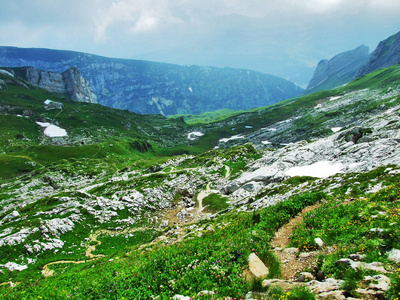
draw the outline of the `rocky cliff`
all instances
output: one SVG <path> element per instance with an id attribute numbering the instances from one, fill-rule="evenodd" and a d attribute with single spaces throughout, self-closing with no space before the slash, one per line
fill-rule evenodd
<path id="1" fill-rule="evenodd" d="M 331 89 L 346 83 L 354 79 L 356 74 L 360 68 L 364 65 L 368 58 L 369 50 L 367 46 L 362 45 L 353 50 L 341 53 L 335 56 L 330 60 L 324 60 L 320 61 L 310 82 L 307 88 L 307 92 L 313 92 Z"/>
<path id="2" fill-rule="evenodd" d="M 299 95 L 303 90 L 294 84 L 281 78 L 251 71 L 238 69 L 190 66 L 181 66 L 169 64 L 144 61 L 108 58 L 77 52 L 42 49 L 25 49 L 10 47 L 0 47 L 0 65 L 11 67 L 31 66 L 48 71 L 61 72 L 73 66 L 78 67 L 98 97 L 98 103 L 114 108 L 127 109 L 133 112 L 169 115 L 178 114 L 198 113 L 226 108 L 238 110 L 270 105 L 285 99 Z"/>
<path id="3" fill-rule="evenodd" d="M 356 77 L 361 76 L 369 73 L 378 69 L 389 67 L 400 63 L 400 32 L 380 42 L 376 49 L 370 56 L 368 60 L 362 68 L 357 72 Z"/>
<path id="4" fill-rule="evenodd" d="M 68 95 L 73 101 L 80 102 L 97 103 L 97 96 L 92 92 L 87 80 L 83 78 L 78 68 L 74 67 L 70 68 L 62 73 L 40 70 L 33 67 L 23 67 L 15 70 L 19 76 L 36 86 L 55 93 Z"/>

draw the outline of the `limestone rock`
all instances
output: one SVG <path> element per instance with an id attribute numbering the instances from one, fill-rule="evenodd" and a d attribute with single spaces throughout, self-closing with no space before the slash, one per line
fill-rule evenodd
<path id="1" fill-rule="evenodd" d="M 321 249 L 324 245 L 324 243 L 321 238 L 315 238 L 315 242 Z"/>
<path id="2" fill-rule="evenodd" d="M 379 275 L 369 276 L 365 277 L 364 281 L 368 281 L 371 283 L 368 285 L 368 289 L 371 289 L 385 291 L 389 290 L 391 282 L 390 278 L 389 278 L 386 276 L 381 274 Z"/>
<path id="3" fill-rule="evenodd" d="M 269 270 L 261 260 L 255 253 L 251 253 L 249 256 L 249 268 L 253 275 L 258 278 L 262 278 L 266 277 L 269 273 Z"/>
<path id="4" fill-rule="evenodd" d="M 367 263 L 361 262 L 357 262 L 352 260 L 348 258 L 344 258 L 337 261 L 336 260 L 336 264 L 340 264 L 344 265 L 349 266 L 354 269 L 362 268 L 363 269 L 376 271 L 382 273 L 387 273 L 382 263 L 378 262 Z"/>
<path id="5" fill-rule="evenodd" d="M 315 279 L 313 275 L 311 273 L 307 272 L 301 272 L 298 277 L 297 280 L 299 282 L 307 282 Z"/>
<path id="6" fill-rule="evenodd" d="M 25 67 L 21 69 L 23 73 L 22 77 L 32 84 L 51 92 L 62 94 L 67 94 L 73 101 L 80 102 L 97 103 L 97 96 L 92 92 L 87 80 L 83 78 L 78 68 L 72 67 L 61 73 L 40 70 L 33 67 Z"/>
<path id="7" fill-rule="evenodd" d="M 392 249 L 392 250 L 388 252 L 388 259 L 397 262 L 395 263 L 400 263 L 400 250 L 396 249 Z"/>

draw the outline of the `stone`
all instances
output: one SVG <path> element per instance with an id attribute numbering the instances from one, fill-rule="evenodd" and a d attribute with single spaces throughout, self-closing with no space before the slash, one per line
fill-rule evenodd
<path id="1" fill-rule="evenodd" d="M 262 285 L 265 289 L 266 288 L 278 287 L 285 291 L 288 291 L 292 289 L 297 283 L 291 281 L 285 280 L 274 279 L 270 279 L 268 280 L 264 280 L 262 281 Z"/>
<path id="2" fill-rule="evenodd" d="M 319 294 L 318 293 L 318 298 L 321 299 L 337 300 L 341 300 L 345 299 L 349 300 L 351 298 L 346 298 L 340 290 L 334 290 L 336 291 L 323 292 Z"/>
<path id="3" fill-rule="evenodd" d="M 314 240 L 317 245 L 321 248 L 324 246 L 324 243 L 321 238 L 315 238 Z"/>
<path id="4" fill-rule="evenodd" d="M 269 270 L 261 260 L 255 253 L 251 253 L 249 256 L 249 268 L 251 272 L 254 276 L 258 278 L 262 278 L 266 277 L 269 273 Z"/>
<path id="5" fill-rule="evenodd" d="M 283 251 L 284 253 L 289 254 L 295 255 L 296 254 L 299 252 L 298 248 L 294 248 L 295 247 L 291 248 L 285 248 Z"/>
<path id="6" fill-rule="evenodd" d="M 191 297 L 179 295 L 174 295 L 172 299 L 177 300 L 191 300 Z"/>
<path id="7" fill-rule="evenodd" d="M 341 265 L 349 266 L 354 269 L 363 268 L 361 269 L 370 270 L 376 271 L 382 273 L 387 273 L 382 263 L 378 262 L 367 263 L 361 262 L 357 262 L 352 260 L 348 258 L 344 258 L 337 261 L 336 260 L 336 264 Z"/>
<path id="8" fill-rule="evenodd" d="M 307 272 L 301 272 L 298 277 L 297 280 L 299 282 L 307 282 L 315 279 L 313 275 L 311 273 Z"/>
<path id="9" fill-rule="evenodd" d="M 387 276 L 380 274 L 381 275 L 367 276 L 366 276 L 364 280 L 370 282 L 369 286 L 368 284 L 368 289 L 371 289 L 385 291 L 389 290 L 391 284 L 391 280 Z"/>
<path id="10" fill-rule="evenodd" d="M 319 281 L 314 280 L 307 283 L 306 284 L 310 289 L 313 293 L 321 293 L 333 291 L 338 290 L 340 289 L 342 284 L 343 284 L 343 280 L 338 280 L 331 278 L 327 278 L 326 280 L 321 282 Z"/>
<path id="11" fill-rule="evenodd" d="M 396 249 L 392 249 L 392 250 L 388 252 L 388 259 L 397 262 L 395 263 L 400 263 L 400 250 Z"/>
<path id="12" fill-rule="evenodd" d="M 28 266 L 24 265 L 20 265 L 16 263 L 12 262 L 8 262 L 4 265 L 0 265 L 1 266 L 7 268 L 12 272 L 13 271 L 20 271 L 24 270 L 28 268 Z"/>

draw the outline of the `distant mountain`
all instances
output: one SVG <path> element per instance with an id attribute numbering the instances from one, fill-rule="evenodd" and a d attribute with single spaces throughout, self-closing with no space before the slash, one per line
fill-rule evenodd
<path id="1" fill-rule="evenodd" d="M 73 101 L 80 102 L 97 103 L 97 96 L 92 92 L 86 79 L 83 78 L 78 68 L 73 67 L 61 73 L 39 70 L 33 67 L 22 67 L 17 69 L 12 70 L 12 72 L 36 86 L 44 89 L 48 91 L 69 96 Z"/>
<path id="2" fill-rule="evenodd" d="M 386 68 L 400 63 L 400 32 L 380 42 L 375 50 L 370 56 L 368 60 L 365 64 L 357 73 L 357 77 L 361 76 L 382 68 Z"/>
<path id="3" fill-rule="evenodd" d="M 353 50 L 341 53 L 335 56 L 330 60 L 324 60 L 320 61 L 310 82 L 306 90 L 307 93 L 311 93 L 323 90 L 328 90 L 337 87 L 350 81 L 355 78 L 356 74 L 360 68 L 364 65 L 368 58 L 369 50 L 367 46 L 362 45 Z"/>
<path id="4" fill-rule="evenodd" d="M 171 115 L 178 114 L 193 114 L 225 108 L 238 110 L 264 106 L 273 104 L 285 99 L 299 95 L 303 90 L 293 83 L 278 77 L 247 70 L 236 69 L 192 66 L 180 66 L 171 64 L 134 60 L 109 58 L 78 52 L 43 49 L 27 49 L 11 47 L 0 47 L 0 66 L 13 67 L 32 66 L 39 69 L 61 73 L 74 66 L 79 68 L 84 78 L 86 78 L 97 97 L 99 103 L 113 108 L 126 109 L 139 113 Z"/>

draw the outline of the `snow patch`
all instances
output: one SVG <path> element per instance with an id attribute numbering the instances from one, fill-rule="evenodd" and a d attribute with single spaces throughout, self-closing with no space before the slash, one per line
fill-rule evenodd
<path id="1" fill-rule="evenodd" d="M 254 127 L 252 126 L 245 126 L 246 129 L 252 129 Z"/>
<path id="2" fill-rule="evenodd" d="M 272 144 L 271 142 L 267 141 L 261 141 L 261 143 L 265 145 Z"/>
<path id="3" fill-rule="evenodd" d="M 314 107 L 316 108 L 322 108 L 323 107 L 322 104 L 319 104 Z"/>
<path id="4" fill-rule="evenodd" d="M 340 173 L 343 166 L 343 164 L 341 163 L 332 164 L 331 162 L 327 161 L 322 161 L 309 165 L 297 167 L 293 167 L 286 171 L 285 174 L 286 175 L 293 177 L 294 176 L 308 176 L 320 178 L 326 178 L 335 174 Z"/>
<path id="5" fill-rule="evenodd" d="M 63 137 L 68 136 L 68 135 L 65 129 L 60 128 L 59 126 L 53 125 L 47 122 L 36 122 L 38 125 L 45 128 L 44 133 L 46 136 L 51 137 Z"/>
<path id="6" fill-rule="evenodd" d="M 341 130 L 343 128 L 341 127 L 335 127 L 331 128 L 332 131 L 336 133 L 337 132 Z"/>
<path id="7" fill-rule="evenodd" d="M 219 140 L 220 143 L 225 143 L 231 140 L 239 139 L 243 139 L 245 137 L 240 135 L 236 135 L 234 136 L 233 136 L 229 138 L 224 138 Z"/>
<path id="8" fill-rule="evenodd" d="M 37 122 L 35 123 L 42 127 L 47 127 L 51 125 L 50 123 L 44 122 Z"/>
<path id="9" fill-rule="evenodd" d="M 47 129 L 44 130 L 44 134 L 49 137 L 63 137 L 68 136 L 68 135 L 65 129 L 63 129 L 55 125 L 51 125 L 45 128 Z"/>
<path id="10" fill-rule="evenodd" d="M 330 99 L 330 101 L 339 99 L 343 96 L 332 96 L 334 97 L 330 97 L 329 101 Z"/>
<path id="11" fill-rule="evenodd" d="M 190 140 L 194 140 L 197 138 L 195 137 L 200 137 L 204 135 L 203 133 L 199 132 L 190 132 L 189 134 L 188 132 L 188 137 L 186 137 Z"/>
<path id="12" fill-rule="evenodd" d="M 3 70 L 1 68 L 0 72 L 1 74 L 9 76 L 14 77 L 14 74 L 10 73 L 9 71 Z"/>

